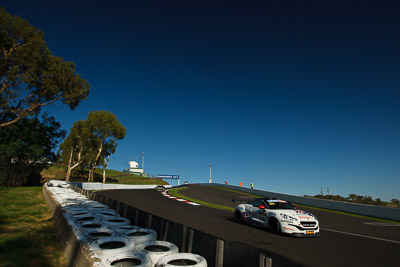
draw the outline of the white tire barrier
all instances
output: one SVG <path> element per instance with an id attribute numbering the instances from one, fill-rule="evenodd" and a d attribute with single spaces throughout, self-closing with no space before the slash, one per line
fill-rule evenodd
<path id="1" fill-rule="evenodd" d="M 179 253 L 179 249 L 175 244 L 164 241 L 157 241 L 157 232 L 153 230 L 131 225 L 129 219 L 122 217 L 114 210 L 105 205 L 87 198 L 71 189 L 69 184 L 62 181 L 51 181 L 46 184 L 46 188 L 53 197 L 55 201 L 62 205 L 65 218 L 73 228 L 78 240 L 88 243 L 106 266 L 136 266 L 147 267 L 152 266 L 165 267 L 182 266 L 207 267 L 207 262 L 202 256 L 189 253 Z"/>
<path id="2" fill-rule="evenodd" d="M 83 231 L 84 235 L 86 236 L 89 241 L 93 241 L 97 240 L 101 238 L 114 236 L 114 232 L 110 229 L 106 228 L 99 228 L 95 229 L 90 229 L 86 231 Z"/>
<path id="3" fill-rule="evenodd" d="M 67 183 L 62 183 L 58 185 L 58 187 L 63 188 L 70 188 L 70 185 Z"/>
<path id="4" fill-rule="evenodd" d="M 65 183 L 65 181 L 56 180 L 52 180 L 48 182 L 47 185 L 49 186 L 58 187 L 59 184 Z"/>
<path id="5" fill-rule="evenodd" d="M 105 219 L 110 218 L 119 218 L 120 216 L 115 210 L 111 209 L 101 209 L 97 210 L 93 210 L 94 213 L 99 216 Z"/>
<path id="6" fill-rule="evenodd" d="M 69 197 L 64 198 L 63 201 L 64 202 L 72 203 L 70 205 L 76 204 L 80 204 L 81 203 L 81 199 L 77 198 L 79 197 L 67 196 Z"/>
<path id="7" fill-rule="evenodd" d="M 106 205 L 99 203 L 89 203 L 88 205 L 87 203 L 87 208 L 93 210 L 97 210 L 108 209 L 110 208 Z"/>
<path id="8" fill-rule="evenodd" d="M 153 241 L 155 241 L 157 238 L 157 233 L 155 230 L 144 228 L 140 228 L 136 229 L 133 229 L 122 232 L 122 236 L 123 236 L 131 240 L 133 240 L 136 245 L 143 243 L 147 243 Z"/>
<path id="9" fill-rule="evenodd" d="M 128 252 L 132 252 L 135 250 L 135 246 L 134 242 L 128 239 L 122 237 L 112 236 L 110 237 L 105 237 L 98 239 L 91 243 L 91 245 L 96 254 L 100 256 L 107 256 L 113 254 L 118 254 Z"/>
<path id="10" fill-rule="evenodd" d="M 113 228 L 113 230 L 120 233 L 124 232 L 128 230 L 138 229 L 142 227 L 131 225 L 125 224 L 127 225 L 118 225 Z"/>
<path id="11" fill-rule="evenodd" d="M 72 209 L 66 212 L 72 217 L 82 215 L 87 215 L 91 214 L 91 211 L 88 210 L 84 208 L 78 208 L 76 209 Z"/>
<path id="12" fill-rule="evenodd" d="M 146 267 L 150 267 L 152 266 L 150 261 L 146 254 L 137 252 L 128 252 L 110 256 L 105 260 L 106 264 L 106 266 L 131 266 Z"/>
<path id="13" fill-rule="evenodd" d="M 64 200 L 61 202 L 60 200 L 61 206 L 66 207 L 76 205 L 80 203 L 76 201 L 72 201 L 68 199 Z"/>
<path id="14" fill-rule="evenodd" d="M 96 201 L 85 199 L 87 200 L 83 200 L 81 204 L 82 205 L 86 207 L 87 208 L 91 208 L 89 207 L 100 205 L 104 205 L 100 203 L 99 203 Z"/>
<path id="15" fill-rule="evenodd" d="M 205 258 L 199 255 L 190 253 L 176 253 L 178 254 L 174 254 L 161 257 L 158 261 L 156 265 L 156 267 L 168 267 L 181 266 L 202 267 L 207 267 L 207 263 L 205 259 Z"/>
<path id="16" fill-rule="evenodd" d="M 137 252 L 142 252 L 146 254 L 147 254 L 153 266 L 156 265 L 156 264 L 161 257 L 174 254 L 179 253 L 179 248 L 174 244 L 166 241 L 162 241 L 157 240 L 149 242 L 140 244 L 139 243 L 136 247 Z"/>
<path id="17" fill-rule="evenodd" d="M 95 229 L 105 228 L 103 224 L 98 221 L 85 221 L 87 222 L 78 223 L 80 224 L 76 225 L 82 229 L 86 230 Z"/>
<path id="18" fill-rule="evenodd" d="M 80 223 L 92 221 L 99 221 L 99 216 L 98 216 L 94 214 L 88 213 L 90 214 L 76 215 L 69 215 L 78 223 Z"/>
<path id="19" fill-rule="evenodd" d="M 117 217 L 113 218 L 108 218 L 101 221 L 103 222 L 110 227 L 114 227 L 120 225 L 128 225 L 130 224 L 130 220 L 126 218 L 122 217 Z"/>

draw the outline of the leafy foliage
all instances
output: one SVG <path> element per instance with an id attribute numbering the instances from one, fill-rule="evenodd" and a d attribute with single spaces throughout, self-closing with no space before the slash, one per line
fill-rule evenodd
<path id="1" fill-rule="evenodd" d="M 86 80 L 82 79 L 80 75 L 75 73 L 75 65 L 70 62 L 64 62 L 61 57 L 57 57 L 52 55 L 45 42 L 43 33 L 18 16 L 12 16 L 0 7 L 0 115 L 11 113 L 15 115 L 0 123 L 0 128 L 11 125 L 24 117 L 34 113 L 39 113 L 42 107 L 60 101 L 73 109 L 83 100 L 87 98 L 90 86 Z"/>
<path id="2" fill-rule="evenodd" d="M 48 167 L 50 163 L 55 161 L 56 155 L 54 152 L 58 144 L 65 135 L 65 131 L 60 130 L 60 125 L 55 119 L 44 114 L 40 120 L 37 116 L 28 118 L 26 117 L 21 119 L 17 122 L 7 127 L 0 128 L 0 180 L 2 184 L 7 186 L 32 185 L 37 185 L 40 181 L 40 171 L 44 168 Z M 9 120 L 13 115 L 0 117 L 0 122 Z"/>
<path id="3" fill-rule="evenodd" d="M 72 169 L 74 169 L 83 163 L 89 164 L 91 153 L 92 155 L 95 140 L 95 136 L 91 133 L 86 121 L 81 120 L 74 123 L 70 130 L 70 134 L 68 136 L 60 146 L 61 152 L 62 150 L 61 156 L 64 162 L 67 162 L 67 168 L 66 180 L 69 181 Z"/>
<path id="4" fill-rule="evenodd" d="M 90 130 L 95 136 L 97 141 L 92 143 L 96 146 L 97 154 L 92 158 L 91 167 L 91 177 L 89 177 L 89 181 L 93 181 L 94 167 L 100 165 L 104 165 L 105 158 L 108 157 L 115 152 L 118 141 L 124 138 L 126 133 L 126 129 L 122 125 L 116 117 L 115 115 L 107 111 L 91 111 L 88 116 L 88 125 Z M 105 184 L 105 176 L 103 181 Z M 103 158 L 102 162 L 99 161 Z"/>
<path id="5" fill-rule="evenodd" d="M 126 130 L 119 121 L 114 114 L 107 111 L 93 111 L 89 113 L 87 120 L 74 123 L 69 135 L 61 145 L 62 156 L 63 162 L 67 163 L 67 171 L 66 180 L 69 181 L 71 172 L 71 170 L 80 165 L 82 165 L 90 167 L 90 175 L 88 178 L 89 181 L 93 181 L 94 170 L 95 166 L 108 165 L 107 158 L 116 151 L 118 141 L 125 137 Z M 103 182 L 105 182 L 105 174 L 104 176 Z"/>

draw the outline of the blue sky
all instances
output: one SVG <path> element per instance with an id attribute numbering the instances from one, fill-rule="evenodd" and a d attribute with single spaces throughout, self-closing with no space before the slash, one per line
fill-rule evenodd
<path id="1" fill-rule="evenodd" d="M 62 105 L 51 106 L 50 111 L 67 131 L 75 121 L 85 119 L 91 110 L 107 110 L 115 114 L 127 130 L 127 135 L 119 144 L 116 153 L 111 157 L 110 168 L 120 170 L 128 167 L 128 161 L 145 153 L 145 171 L 151 174 L 179 174 L 182 181 L 207 182 L 209 177 L 208 165 L 212 164 L 212 181 L 239 185 L 241 180 L 247 188 L 252 181 L 256 188 L 297 195 L 316 195 L 329 187 L 330 193 L 345 196 L 351 193 L 389 200 L 400 197 L 400 51 L 400 28 L 399 5 L 392 1 L 289 1 L 203 1 L 63 1 L 14 1 L 0 1 L 0 3 L 9 13 L 18 15 L 44 31 L 46 41 L 53 54 L 75 63 L 78 71 L 91 85 L 90 97 L 72 112 Z"/>

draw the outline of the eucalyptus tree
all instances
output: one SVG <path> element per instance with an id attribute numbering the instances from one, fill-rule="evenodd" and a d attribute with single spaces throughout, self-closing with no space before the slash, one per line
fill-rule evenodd
<path id="1" fill-rule="evenodd" d="M 90 177 L 89 175 L 88 181 L 93 181 L 93 177 L 94 171 L 95 166 L 99 165 L 100 156 L 107 157 L 114 153 L 116 149 L 119 140 L 123 139 L 125 137 L 126 131 L 125 127 L 119 121 L 114 114 L 108 111 L 92 111 L 89 113 L 87 121 L 90 131 L 95 137 L 96 142 L 93 143 L 94 147 L 96 151 L 91 168 Z M 105 176 L 103 176 L 103 183 L 105 183 Z"/>
<path id="2" fill-rule="evenodd" d="M 89 129 L 88 124 L 86 120 L 81 120 L 74 123 L 70 130 L 70 133 L 64 141 L 60 146 L 61 156 L 64 162 L 67 162 L 67 166 L 66 181 L 70 181 L 71 171 L 75 168 L 87 162 L 90 158 L 91 153 L 93 153 L 96 141 L 95 137 Z"/>
<path id="3" fill-rule="evenodd" d="M 62 58 L 52 55 L 44 40 L 44 35 L 42 31 L 32 26 L 26 21 L 17 16 L 13 16 L 7 13 L 4 8 L 0 7 L 0 116 L 4 118 L 3 114 L 14 114 L 7 120 L 3 120 L 0 124 L 0 128 L 5 127 L 17 122 L 22 118 L 40 112 L 41 108 L 59 101 L 73 109 L 86 99 L 88 95 L 90 86 L 88 82 L 75 73 L 75 65 L 71 62 L 65 62 Z"/>
<path id="4" fill-rule="evenodd" d="M 102 165 L 107 169 L 110 155 L 115 153 L 118 141 L 125 137 L 126 130 L 122 125 L 115 115 L 107 111 L 91 111 L 88 116 L 87 120 L 82 120 L 75 122 L 71 128 L 68 136 L 60 146 L 61 154 L 63 160 L 67 165 L 66 181 L 70 180 L 71 171 L 75 168 L 81 165 L 89 167 L 88 181 L 93 181 L 94 170 L 96 166 Z M 105 174 L 103 171 L 103 183 L 105 183 Z"/>

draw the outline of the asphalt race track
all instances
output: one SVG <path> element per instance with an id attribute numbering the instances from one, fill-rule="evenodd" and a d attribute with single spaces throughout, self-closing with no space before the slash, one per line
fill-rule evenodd
<path id="1" fill-rule="evenodd" d="M 399 266 L 400 242 L 400 224 L 392 224 L 334 213 L 310 209 L 305 209 L 318 217 L 321 228 L 320 236 L 313 238 L 298 238 L 272 234 L 263 229 L 251 226 L 239 224 L 233 221 L 233 213 L 200 206 L 195 206 L 164 197 L 154 190 L 125 190 L 107 190 L 99 193 L 142 210 L 164 218 L 213 235 L 226 240 L 231 240 L 264 250 L 268 257 L 268 252 L 284 256 L 301 266 Z M 216 204 L 233 207 L 239 203 L 233 203 L 231 199 L 244 199 L 242 194 L 210 187 L 192 186 L 179 192 L 183 195 Z"/>

